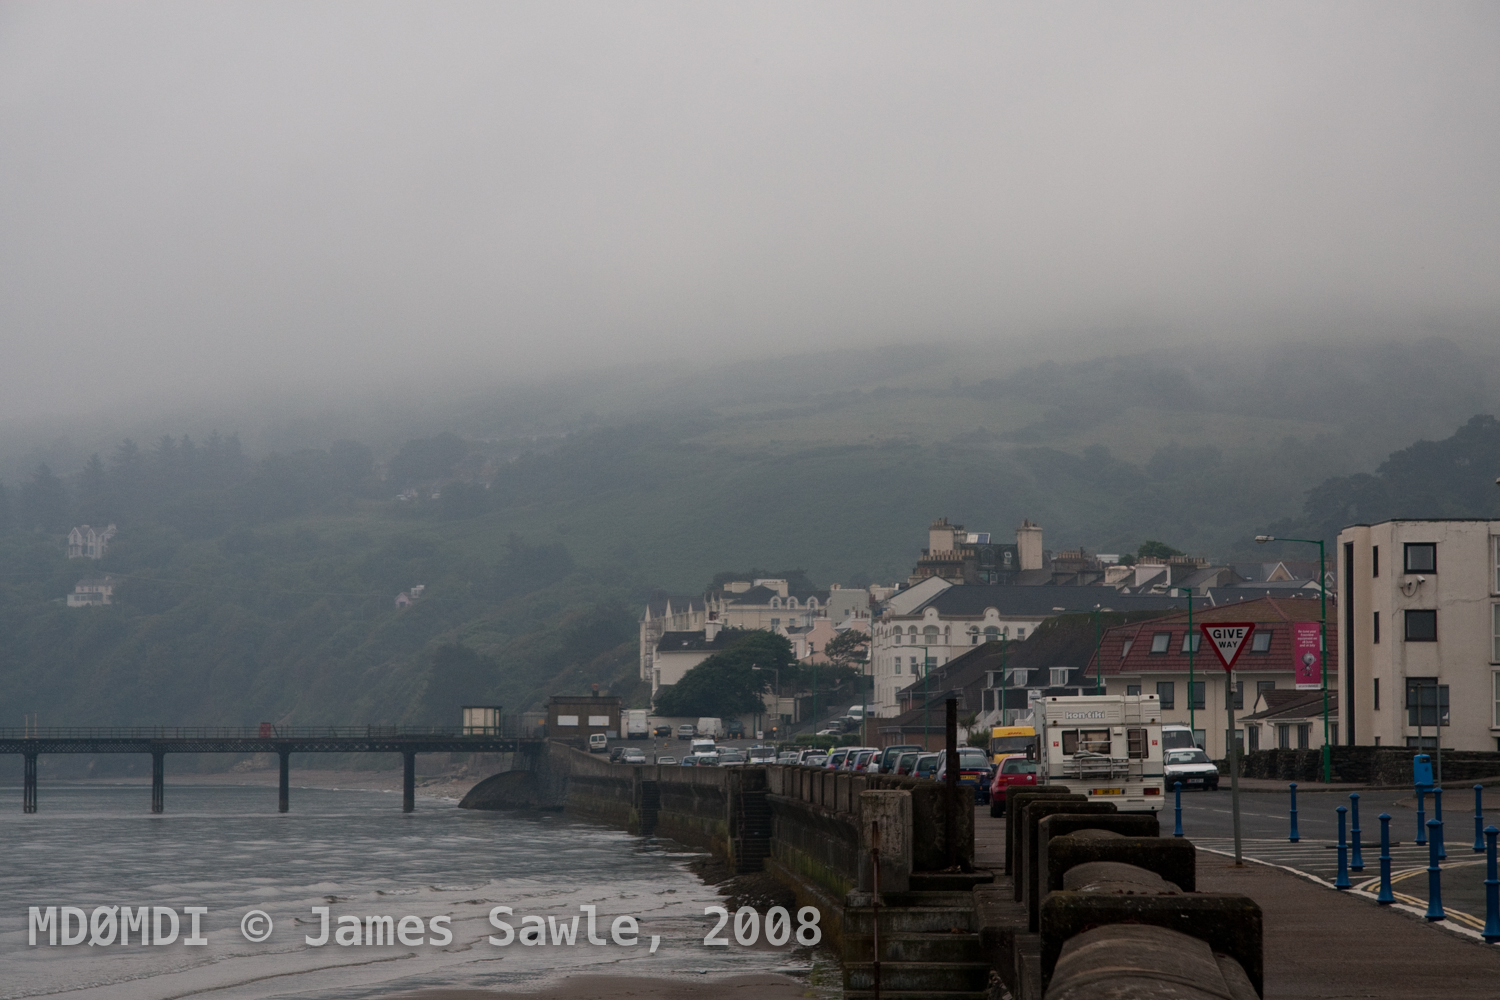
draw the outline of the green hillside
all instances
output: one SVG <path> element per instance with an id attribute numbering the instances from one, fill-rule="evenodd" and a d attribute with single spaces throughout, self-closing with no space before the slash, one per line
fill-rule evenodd
<path id="1" fill-rule="evenodd" d="M 904 580 L 935 515 L 1003 535 L 1027 517 L 1045 526 L 1048 547 L 1130 552 L 1148 538 L 1218 559 L 1255 553 L 1250 537 L 1277 524 L 1327 532 L 1366 513 L 1490 513 L 1497 498 L 1493 419 L 1457 428 L 1477 412 L 1495 412 L 1492 358 L 1471 348 L 1435 341 L 1366 350 L 1353 360 L 1330 348 L 1192 349 L 1016 367 L 946 348 L 750 365 L 556 385 L 553 392 L 456 396 L 393 429 L 385 417 L 333 412 L 211 436 L 196 422 L 140 446 L 77 427 L 44 443 L 12 437 L 0 505 L 0 712 L 7 725 L 34 711 L 45 724 L 448 721 L 461 700 L 530 708 L 548 693 L 603 683 L 635 698 L 635 618 L 652 589 L 697 593 L 716 571 L 747 564 L 802 567 L 817 584 Z M 111 607 L 66 608 L 65 596 L 93 564 L 63 558 L 64 532 L 79 522 L 120 527 L 100 570 L 120 578 Z M 396 609 L 394 595 L 420 583 L 426 591 L 412 607 Z M 1427 401 L 1413 417 L 1412 393 Z"/>

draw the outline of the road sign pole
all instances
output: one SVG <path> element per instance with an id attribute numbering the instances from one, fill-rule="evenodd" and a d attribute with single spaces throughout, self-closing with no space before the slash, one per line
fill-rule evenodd
<path id="1" fill-rule="evenodd" d="M 1229 762 L 1231 774 L 1231 797 L 1235 862 L 1236 866 L 1243 866 L 1239 784 L 1238 779 L 1239 763 L 1238 744 L 1235 738 L 1235 719 L 1232 692 L 1233 675 L 1230 669 L 1226 674 L 1230 695 L 1227 700 L 1229 755 Z"/>
<path id="2" fill-rule="evenodd" d="M 1225 671 L 1226 687 L 1228 760 L 1231 774 L 1231 796 L 1236 866 L 1243 866 L 1239 782 L 1239 744 L 1236 738 L 1234 707 L 1233 668 L 1238 657 L 1247 645 L 1256 625 L 1250 622 L 1200 624 L 1201 633 L 1209 642 Z M 1189 699 L 1191 705 L 1192 693 L 1190 688 Z"/>

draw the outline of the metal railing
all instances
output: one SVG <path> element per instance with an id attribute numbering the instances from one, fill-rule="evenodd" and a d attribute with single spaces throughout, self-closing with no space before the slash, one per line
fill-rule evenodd
<path id="1" fill-rule="evenodd" d="M 384 725 L 371 724 L 350 726 L 277 726 L 220 727 L 204 726 L 66 727 L 0 727 L 0 739 L 16 740 L 31 739 L 243 739 L 388 738 L 534 738 L 542 735 L 542 728 L 529 719 L 507 717 L 500 720 L 500 725 L 487 727 Z"/>

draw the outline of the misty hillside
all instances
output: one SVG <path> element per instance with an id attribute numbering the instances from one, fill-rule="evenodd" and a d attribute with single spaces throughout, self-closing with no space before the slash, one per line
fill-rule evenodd
<path id="1" fill-rule="evenodd" d="M 0 493 L 0 699 L 12 713 L 39 712 L 47 721 L 192 723 L 446 721 L 459 701 L 495 701 L 517 709 L 597 680 L 633 696 L 635 615 L 652 588 L 694 593 L 725 566 L 800 565 L 818 584 L 904 580 L 934 515 L 1003 533 L 1027 517 L 1044 525 L 1048 547 L 1127 552 L 1149 537 L 1218 559 L 1250 551 L 1252 534 L 1270 529 L 1335 531 L 1343 522 L 1397 515 L 1469 516 L 1495 513 L 1500 451 L 1495 409 L 1483 355 L 1438 341 L 1367 351 L 1356 365 L 1323 348 L 1266 350 L 1257 363 L 1216 352 L 1105 357 L 990 374 L 951 351 L 897 354 L 847 365 L 821 357 L 779 379 L 765 366 L 737 366 L 671 378 L 643 399 L 616 388 L 610 410 L 563 390 L 528 416 L 498 401 L 457 400 L 396 441 L 377 419 L 365 441 L 348 415 L 110 443 L 79 459 L 59 444 L 30 449 Z M 63 599 L 93 564 L 63 558 L 63 535 L 80 522 L 120 529 L 98 570 L 118 577 L 114 605 L 69 609 Z M 410 608 L 396 609 L 394 596 L 420 583 L 426 590 Z M 280 435 L 286 447 L 269 451 L 248 443 Z M 1431 403 L 1409 415 L 1413 392 Z"/>

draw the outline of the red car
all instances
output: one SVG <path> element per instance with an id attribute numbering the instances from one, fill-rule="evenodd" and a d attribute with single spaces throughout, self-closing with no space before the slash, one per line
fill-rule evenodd
<path id="1" fill-rule="evenodd" d="M 1007 791 L 1009 787 L 1035 786 L 1037 767 L 1035 760 L 1028 760 L 1025 754 L 1017 754 L 1004 757 L 996 768 L 990 790 L 990 816 L 1000 817 L 1005 815 Z"/>

